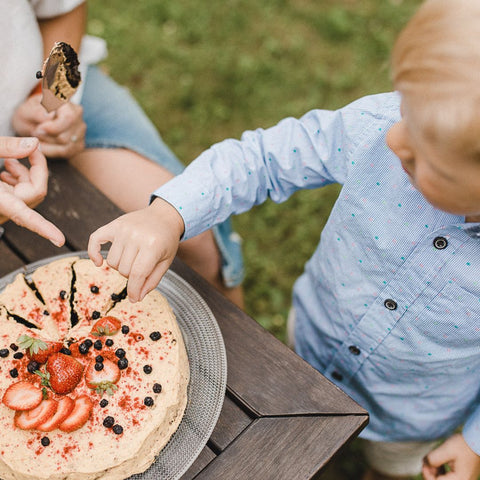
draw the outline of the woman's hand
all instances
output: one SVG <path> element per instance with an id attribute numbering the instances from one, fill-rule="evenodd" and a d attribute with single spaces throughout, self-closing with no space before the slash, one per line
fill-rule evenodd
<path id="1" fill-rule="evenodd" d="M 12 122 L 17 135 L 27 137 L 34 136 L 39 139 L 43 154 L 52 158 L 70 158 L 85 149 L 85 141 L 86 125 L 83 119 L 83 108 L 79 105 L 67 102 L 54 112 L 47 113 L 45 109 L 41 104 L 41 94 L 31 96 L 20 105 L 14 114 Z"/>
<path id="2" fill-rule="evenodd" d="M 64 235 L 58 228 L 35 211 L 31 209 L 43 200 L 47 193 L 48 175 L 47 163 L 45 157 L 38 149 L 39 141 L 35 138 L 0 137 L 0 157 L 5 157 L 5 171 L 0 172 L 0 223 L 10 219 L 19 225 L 29 229 L 46 238 L 57 246 L 63 245 L 65 241 Z M 31 165 L 30 169 L 21 164 L 17 159 L 27 157 L 27 155 Z"/>

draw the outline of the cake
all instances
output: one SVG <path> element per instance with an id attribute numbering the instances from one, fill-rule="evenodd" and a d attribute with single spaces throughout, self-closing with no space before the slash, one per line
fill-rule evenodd
<path id="1" fill-rule="evenodd" d="M 149 467 L 177 429 L 186 408 L 189 366 L 183 338 L 173 312 L 166 299 L 158 290 L 151 291 L 141 302 L 131 303 L 126 297 L 126 279 L 105 264 L 99 269 L 88 259 L 72 256 L 61 258 L 38 268 L 27 278 L 20 273 L 0 294 L 0 424 L 3 431 L 0 437 L 0 478 L 4 480 L 88 480 L 92 479 L 119 480 L 144 471 Z"/>

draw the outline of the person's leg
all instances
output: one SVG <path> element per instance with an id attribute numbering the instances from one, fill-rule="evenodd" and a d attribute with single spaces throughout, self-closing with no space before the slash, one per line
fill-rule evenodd
<path id="1" fill-rule="evenodd" d="M 96 68 L 90 67 L 87 74 L 82 100 L 85 121 L 87 125 L 86 150 L 80 154 L 71 159 L 71 163 L 115 204 L 126 212 L 145 207 L 149 202 L 151 193 L 158 187 L 183 170 L 183 166 L 163 142 L 155 128 L 138 105 L 124 88 L 119 86 Z M 231 231 L 230 221 L 226 221 L 212 230 L 181 243 L 178 256 L 216 287 L 238 306 L 243 307 L 243 293 L 240 285 L 243 274 L 243 269 L 240 246 L 235 233 Z"/>

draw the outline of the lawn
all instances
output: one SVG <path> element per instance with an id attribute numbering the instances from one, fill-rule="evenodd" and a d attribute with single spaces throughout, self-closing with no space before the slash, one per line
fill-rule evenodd
<path id="1" fill-rule="evenodd" d="M 286 116 L 299 117 L 312 108 L 338 108 L 363 95 L 390 90 L 389 55 L 395 36 L 419 4 L 419 0 L 213 0 L 206 2 L 190 0 L 103 0 L 90 3 L 88 30 L 92 34 L 106 38 L 109 46 L 109 56 L 104 65 L 115 79 L 129 88 L 155 123 L 166 142 L 184 163 L 188 163 L 212 144 L 228 137 L 238 138 L 244 130 L 272 126 Z M 299 192 L 280 206 L 269 202 L 235 218 L 234 225 L 244 239 L 246 311 L 283 341 L 292 285 L 318 242 L 319 235 L 338 193 L 338 187 L 332 186 L 322 190 Z M 340 458 L 323 478 L 334 480 L 358 479 L 363 464 L 358 454 L 358 463 Z M 347 453 L 356 454 L 356 444 Z"/>

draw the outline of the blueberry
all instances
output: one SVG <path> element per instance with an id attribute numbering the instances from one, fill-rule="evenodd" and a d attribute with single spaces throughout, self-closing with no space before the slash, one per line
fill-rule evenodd
<path id="1" fill-rule="evenodd" d="M 89 350 L 89 348 L 85 342 L 82 342 L 79 346 L 79 352 L 82 354 L 87 354 Z"/>
<path id="2" fill-rule="evenodd" d="M 109 347 L 113 346 L 114 342 L 112 339 L 108 339 L 105 341 L 105 345 Z"/>
<path id="3" fill-rule="evenodd" d="M 104 357 L 101 355 L 97 355 L 95 358 L 96 362 L 100 363 L 104 361 Z"/>
<path id="4" fill-rule="evenodd" d="M 18 370 L 15 368 L 14 368 L 10 370 L 9 373 L 12 378 L 17 378 L 18 376 Z"/>
<path id="5" fill-rule="evenodd" d="M 96 362 L 94 367 L 96 371 L 100 371 L 104 369 L 104 364 L 100 362 Z"/>
<path id="6" fill-rule="evenodd" d="M 6 348 L 2 349 L 0 349 L 0 357 L 5 358 L 9 355 L 9 350 Z"/>
<path id="7" fill-rule="evenodd" d="M 152 406 L 153 406 L 154 402 L 153 398 L 148 396 L 144 398 L 144 404 L 149 407 Z"/>
<path id="8" fill-rule="evenodd" d="M 156 341 L 158 341 L 161 337 L 161 336 L 160 332 L 156 331 L 155 331 L 150 334 L 150 336 L 151 340 Z"/>
<path id="9" fill-rule="evenodd" d="M 127 325 L 123 325 L 121 329 L 122 333 L 124 334 L 128 334 L 130 330 L 130 329 Z"/>
<path id="10" fill-rule="evenodd" d="M 105 408 L 108 404 L 109 403 L 108 400 L 104 399 L 102 399 L 99 404 L 100 404 L 101 409 L 102 408 Z"/>
<path id="11" fill-rule="evenodd" d="M 112 416 L 108 416 L 104 418 L 103 425 L 107 428 L 112 428 L 115 422 L 113 417 Z"/>
<path id="12" fill-rule="evenodd" d="M 161 393 L 162 389 L 162 388 L 161 384 L 157 383 L 156 382 L 153 386 L 153 389 L 154 393 Z"/>
<path id="13" fill-rule="evenodd" d="M 42 437 L 41 442 L 42 446 L 46 446 L 45 447 L 49 445 L 50 443 L 50 442 L 49 438 L 45 436 L 46 437 Z"/>
<path id="14" fill-rule="evenodd" d="M 89 349 L 93 344 L 92 340 L 87 338 L 88 339 L 85 339 L 83 343 L 85 343 Z"/>
<path id="15" fill-rule="evenodd" d="M 117 293 L 112 293 L 111 295 L 111 299 L 115 302 L 120 300 L 121 299 L 120 295 L 116 294 Z"/>
<path id="16" fill-rule="evenodd" d="M 66 297 L 67 292 L 65 290 L 61 290 L 59 293 L 59 295 L 60 299 L 64 300 Z"/>
<path id="17" fill-rule="evenodd" d="M 113 432 L 118 435 L 122 434 L 123 432 L 123 427 L 121 425 L 117 424 L 113 426 Z"/>
<path id="18" fill-rule="evenodd" d="M 147 374 L 150 374 L 152 371 L 152 367 L 150 365 L 146 365 L 143 367 L 143 371 Z"/>
<path id="19" fill-rule="evenodd" d="M 96 340 L 93 345 L 96 350 L 101 350 L 103 346 L 102 342 L 100 341 L 102 340 Z"/>
<path id="20" fill-rule="evenodd" d="M 99 319 L 101 315 L 99 311 L 93 311 L 91 317 L 94 320 Z"/>
<path id="21" fill-rule="evenodd" d="M 27 370 L 28 372 L 33 374 L 35 371 L 39 370 L 40 366 L 41 365 L 37 362 L 33 360 L 29 362 L 27 366 Z"/>
<path id="22" fill-rule="evenodd" d="M 70 349 L 65 347 L 64 347 L 59 351 L 62 353 L 66 355 L 71 355 L 72 353 Z"/>
<path id="23" fill-rule="evenodd" d="M 98 294 L 99 292 L 99 287 L 94 285 L 90 288 L 90 289 L 93 294 Z"/>
<path id="24" fill-rule="evenodd" d="M 115 355 L 119 358 L 123 358 L 124 357 L 126 353 L 124 349 L 120 348 L 119 348 L 115 351 Z"/>
<path id="25" fill-rule="evenodd" d="M 19 347 L 14 343 L 13 343 L 11 344 L 10 345 L 10 349 L 14 351 L 17 351 Z"/>
<path id="26" fill-rule="evenodd" d="M 124 357 L 123 357 L 119 359 L 117 363 L 119 369 L 122 370 L 126 369 L 128 366 L 128 360 Z"/>
<path id="27" fill-rule="evenodd" d="M 23 358 L 24 354 L 21 352 L 17 352 L 12 356 L 16 359 L 20 359 Z"/>

